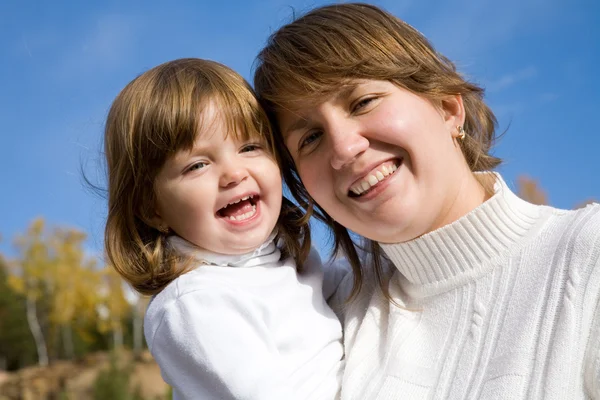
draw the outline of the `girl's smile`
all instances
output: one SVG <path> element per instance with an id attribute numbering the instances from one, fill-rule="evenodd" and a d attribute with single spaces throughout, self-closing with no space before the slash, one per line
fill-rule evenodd
<path id="1" fill-rule="evenodd" d="M 217 212 L 217 216 L 223 219 L 227 223 L 237 228 L 248 228 L 260 218 L 260 197 L 257 195 L 246 195 L 230 203 L 226 206 L 222 208 Z"/>
<path id="2" fill-rule="evenodd" d="M 167 160 L 157 177 L 155 184 L 157 201 L 155 223 L 166 225 L 178 235 L 199 247 L 213 252 L 227 254 L 240 254 L 252 251 L 263 243 L 274 230 L 281 209 L 282 185 L 279 168 L 260 138 L 251 138 L 248 142 L 237 139 L 228 132 L 215 107 L 204 109 L 204 126 L 200 127 L 195 144 L 189 151 L 180 151 Z"/>

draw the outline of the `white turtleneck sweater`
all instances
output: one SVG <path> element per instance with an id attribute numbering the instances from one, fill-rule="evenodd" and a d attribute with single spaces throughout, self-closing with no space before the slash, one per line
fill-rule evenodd
<path id="1" fill-rule="evenodd" d="M 345 336 L 346 366 L 342 386 L 342 399 L 365 400 L 410 399 L 544 399 L 549 400 L 600 399 L 600 206 L 596 204 L 576 211 L 566 211 L 527 203 L 512 193 L 498 174 L 493 197 L 459 220 L 438 230 L 406 243 L 381 245 L 394 267 L 390 269 L 389 292 L 399 306 L 391 304 L 371 280 L 345 311 Z M 347 287 L 351 286 L 351 278 L 342 283 Z"/>
<path id="2" fill-rule="evenodd" d="M 182 254 L 191 256 L 203 264 L 176 279 L 152 299 L 145 316 L 144 325 L 145 336 L 150 350 L 160 367 L 162 376 L 167 383 L 172 386 L 174 399 L 228 400 L 233 399 L 263 400 L 304 399 L 325 400 L 339 398 L 343 358 L 341 323 L 326 303 L 323 291 L 323 273 L 318 253 L 312 250 L 301 274 L 297 272 L 293 259 L 280 260 L 281 254 L 271 237 L 265 244 L 252 253 L 239 256 L 227 256 L 204 251 L 177 237 L 171 238 L 170 243 Z M 328 281 L 328 291 L 334 291 L 336 284 Z M 334 271 L 333 279 L 338 279 L 340 270 Z"/>

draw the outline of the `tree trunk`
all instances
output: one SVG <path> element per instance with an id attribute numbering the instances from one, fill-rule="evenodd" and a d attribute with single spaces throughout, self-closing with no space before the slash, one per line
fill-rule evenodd
<path id="1" fill-rule="evenodd" d="M 74 347 L 73 340 L 72 329 L 71 325 L 64 324 L 61 326 L 63 346 L 67 359 L 72 360 L 74 357 Z"/>
<path id="2" fill-rule="evenodd" d="M 139 298 L 134 307 L 133 324 L 133 353 L 135 357 L 139 357 L 143 349 L 143 339 L 142 341 L 143 333 L 143 320 L 140 309 L 141 305 L 141 301 Z"/>
<path id="3" fill-rule="evenodd" d="M 122 328 L 119 324 L 115 324 L 115 326 L 113 330 L 113 338 L 114 348 L 117 349 L 121 349 L 123 346 L 123 332 Z"/>
<path id="4" fill-rule="evenodd" d="M 41 366 L 48 366 L 48 354 L 46 345 L 45 341 L 37 316 L 36 305 L 35 301 L 32 296 L 27 296 L 26 307 L 27 320 L 35 342 L 37 351 L 38 359 L 38 364 Z"/>

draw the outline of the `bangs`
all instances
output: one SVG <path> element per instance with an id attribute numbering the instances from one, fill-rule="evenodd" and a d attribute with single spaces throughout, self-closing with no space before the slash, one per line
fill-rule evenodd
<path id="1" fill-rule="evenodd" d="M 261 99 L 276 108 L 296 108 L 299 104 L 329 95 L 344 84 L 357 79 L 374 79 L 391 81 L 405 88 L 427 82 L 427 71 L 433 71 L 440 63 L 435 51 L 425 38 L 409 25 L 387 15 L 376 7 L 364 4 L 347 4 L 342 6 L 335 5 L 318 9 L 281 28 L 270 37 L 266 46 L 258 56 L 258 65 L 255 71 L 255 87 Z"/>
<path id="2" fill-rule="evenodd" d="M 184 59 L 155 68 L 149 87 L 135 89 L 136 95 L 140 95 L 139 90 L 147 91 L 148 96 L 143 96 L 146 103 L 141 107 L 133 107 L 140 110 L 136 119 L 134 132 L 138 132 L 138 155 L 144 159 L 144 164 L 159 167 L 170 157 L 180 151 L 190 151 L 198 137 L 199 132 L 206 132 L 205 126 L 214 122 L 207 119 L 211 106 L 216 108 L 214 116 L 222 120 L 228 135 L 239 141 L 258 141 L 263 144 L 270 133 L 270 125 L 251 88 L 241 76 L 223 65 L 206 60 Z"/>
<path id="3" fill-rule="evenodd" d="M 234 82 L 223 82 L 225 87 L 215 87 L 209 95 L 210 103 L 215 109 L 214 118 L 218 118 L 225 128 L 226 132 L 226 137 L 230 137 L 239 142 L 248 142 L 253 141 L 265 144 L 270 133 L 270 126 L 266 115 L 259 104 L 251 88 L 244 81 L 240 86 Z M 206 109 L 199 111 L 197 118 L 199 124 L 197 127 L 205 126 L 212 121 L 206 121 Z"/>

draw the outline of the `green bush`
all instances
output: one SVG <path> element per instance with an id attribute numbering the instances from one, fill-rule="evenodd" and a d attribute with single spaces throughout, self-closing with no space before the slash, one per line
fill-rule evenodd
<path id="1" fill-rule="evenodd" d="M 94 400 L 144 400 L 140 393 L 139 387 L 132 391 L 130 388 L 130 381 L 133 365 L 129 365 L 124 367 L 119 367 L 116 356 L 112 355 L 110 361 L 109 368 L 100 372 L 97 377 L 93 389 L 93 396 Z"/>

